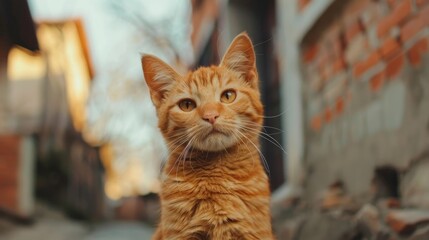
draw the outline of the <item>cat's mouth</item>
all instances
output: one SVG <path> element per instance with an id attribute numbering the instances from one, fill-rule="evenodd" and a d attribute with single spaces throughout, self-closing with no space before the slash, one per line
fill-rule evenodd
<path id="1" fill-rule="evenodd" d="M 228 135 L 224 132 L 214 127 L 212 127 L 212 129 L 208 132 L 207 136 L 214 135 L 222 135 L 226 136 Z"/>
<path id="2" fill-rule="evenodd" d="M 221 151 L 232 146 L 235 142 L 233 136 L 229 130 L 223 126 L 219 125 L 213 125 L 206 128 L 199 133 L 200 141 L 194 141 L 193 143 L 195 148 L 205 151 Z"/>
<path id="3" fill-rule="evenodd" d="M 217 124 L 211 126 L 204 131 L 203 135 L 202 135 L 204 139 L 213 138 L 213 137 L 217 139 L 217 138 L 222 137 L 229 137 L 230 135 L 228 132 L 219 125 L 215 125 Z"/>

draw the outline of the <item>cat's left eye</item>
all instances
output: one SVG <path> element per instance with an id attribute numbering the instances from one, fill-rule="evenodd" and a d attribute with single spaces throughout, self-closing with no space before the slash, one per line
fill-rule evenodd
<path id="1" fill-rule="evenodd" d="M 236 92 L 234 90 L 230 89 L 229 90 L 225 90 L 221 95 L 221 102 L 226 103 L 232 103 L 236 98 Z"/>

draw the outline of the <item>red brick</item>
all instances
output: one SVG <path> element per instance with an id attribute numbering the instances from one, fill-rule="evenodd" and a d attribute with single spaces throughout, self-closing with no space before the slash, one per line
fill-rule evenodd
<path id="1" fill-rule="evenodd" d="M 321 82 L 321 88 L 323 88 L 324 83 L 327 79 L 328 77 L 327 70 L 326 72 L 325 68 L 319 68 L 319 74 Z"/>
<path id="2" fill-rule="evenodd" d="M 397 209 L 401 207 L 401 202 L 396 198 L 391 198 L 393 197 L 389 198 L 385 200 L 384 199 L 387 208 L 392 209 Z"/>
<path id="3" fill-rule="evenodd" d="M 4 208 L 9 209 L 16 210 L 18 206 L 18 196 L 17 187 L 15 186 L 11 186 L 9 187 L 8 187 L 0 189 L 0 208 Z"/>
<path id="4" fill-rule="evenodd" d="M 324 119 L 326 123 L 330 123 L 332 121 L 333 117 L 333 113 L 330 107 L 327 107 L 324 112 Z"/>
<path id="5" fill-rule="evenodd" d="M 328 55 L 328 52 L 323 59 L 323 62 L 321 58 L 321 60 L 319 63 L 319 74 L 322 80 L 325 81 L 332 77 L 333 72 L 334 56 L 331 51 Z"/>
<path id="6" fill-rule="evenodd" d="M 401 39 L 401 40 L 403 43 L 407 41 L 413 37 L 422 30 L 424 26 L 422 18 L 418 17 L 415 17 L 404 25 L 401 29 L 401 35 L 400 33 Z"/>
<path id="7" fill-rule="evenodd" d="M 330 80 L 332 78 L 333 74 L 333 68 L 332 64 L 328 65 L 327 65 L 324 70 L 324 80 L 325 82 Z"/>
<path id="8" fill-rule="evenodd" d="M 332 51 L 333 54 L 335 59 L 336 59 L 343 56 L 345 49 L 345 45 L 344 40 L 342 34 L 339 35 L 339 36 L 333 39 L 332 39 L 331 43 Z"/>
<path id="9" fill-rule="evenodd" d="M 397 3 L 397 0 L 387 0 L 387 2 L 392 9 Z"/>
<path id="10" fill-rule="evenodd" d="M 384 83 L 385 79 L 385 72 L 383 71 L 373 76 L 370 81 L 370 89 L 374 92 L 378 92 L 382 87 Z"/>
<path id="11" fill-rule="evenodd" d="M 320 49 L 320 50 L 317 57 L 316 58 L 316 62 L 318 66 L 319 70 L 325 68 L 329 60 L 329 54 L 328 54 L 325 46 L 322 46 Z"/>
<path id="12" fill-rule="evenodd" d="M 413 66 L 419 66 L 421 63 L 422 54 L 428 52 L 428 40 L 425 38 L 420 40 L 411 47 L 408 51 L 407 55 L 410 62 Z"/>
<path id="13" fill-rule="evenodd" d="M 334 63 L 332 67 L 332 74 L 334 75 L 340 72 L 346 68 L 346 64 L 343 58 L 341 57 L 337 59 Z"/>
<path id="14" fill-rule="evenodd" d="M 422 9 L 421 10 L 419 14 L 419 17 L 422 22 L 423 25 L 425 26 L 429 26 L 429 6 L 427 6 Z"/>
<path id="15" fill-rule="evenodd" d="M 21 138 L 15 135 L 9 135 L 7 136 L 0 136 L 0 208 L 4 208 L 8 210 L 16 211 L 18 206 L 17 196 L 18 192 L 18 163 L 19 150 Z"/>
<path id="16" fill-rule="evenodd" d="M 401 46 L 396 38 L 388 38 L 382 45 L 380 48 L 380 51 L 381 55 L 384 59 L 388 59 L 391 58 L 397 54 L 401 50 Z"/>
<path id="17" fill-rule="evenodd" d="M 372 0 L 360 0 L 358 1 L 350 1 L 345 10 L 346 14 L 347 13 L 344 17 L 345 22 L 348 23 L 354 21 L 361 16 L 363 12 L 364 12 L 368 9 L 372 2 Z"/>
<path id="18" fill-rule="evenodd" d="M 356 36 L 364 31 L 364 28 L 362 22 L 358 19 L 351 24 L 347 26 L 346 27 L 344 35 L 346 43 L 349 44 Z"/>
<path id="19" fill-rule="evenodd" d="M 344 47 L 342 41 L 342 26 L 340 21 L 336 21 L 330 25 L 324 32 L 322 38 L 323 43 L 321 47 L 323 47 L 326 51 L 330 58 L 331 57 L 332 57 L 331 61 L 332 60 L 336 57 L 340 56 L 344 51 Z"/>
<path id="20" fill-rule="evenodd" d="M 402 23 L 412 12 L 412 0 L 402 0 L 393 10 L 391 15 L 392 19 L 392 23 L 395 25 L 398 25 Z"/>
<path id="21" fill-rule="evenodd" d="M 313 61 L 316 57 L 318 53 L 319 48 L 317 44 L 313 44 L 305 49 L 303 54 L 303 58 L 306 63 L 309 63 Z"/>
<path id="22" fill-rule="evenodd" d="M 392 27 L 399 25 L 404 22 L 411 13 L 412 11 L 412 1 L 410 0 L 404 0 L 395 7 L 390 15 L 386 16 L 379 24 L 377 28 L 377 33 L 379 37 L 383 37 L 384 36 L 389 32 Z"/>
<path id="23" fill-rule="evenodd" d="M 320 131 L 321 127 L 322 129 L 323 120 L 322 122 L 322 117 L 319 115 L 315 116 L 314 116 L 311 121 L 311 127 L 315 132 Z"/>
<path id="24" fill-rule="evenodd" d="M 335 103 L 335 114 L 338 115 L 342 114 L 344 112 L 345 104 L 344 97 L 338 97 Z"/>
<path id="25" fill-rule="evenodd" d="M 386 35 L 388 33 L 392 26 L 391 19 L 389 17 L 385 17 L 385 18 L 381 20 L 377 27 L 377 33 L 378 37 L 382 37 Z"/>
<path id="26" fill-rule="evenodd" d="M 355 77 L 359 77 L 368 70 L 375 65 L 380 61 L 380 56 L 378 52 L 372 52 L 374 53 L 370 54 L 368 58 L 362 61 L 357 63 L 354 68 L 354 75 Z"/>
<path id="27" fill-rule="evenodd" d="M 386 216 L 386 220 L 390 227 L 398 233 L 402 234 L 414 231 L 417 226 L 425 223 L 429 223 L 429 211 L 421 210 L 407 210 L 390 210 Z"/>
<path id="28" fill-rule="evenodd" d="M 298 7 L 299 11 L 300 11 L 304 10 L 311 1 L 312 0 L 298 0 Z"/>
<path id="29" fill-rule="evenodd" d="M 387 61 L 386 72 L 386 76 L 389 80 L 390 79 L 398 75 L 401 71 L 404 65 L 405 58 L 403 53 L 400 53 L 400 54 L 388 62 Z"/>
<path id="30" fill-rule="evenodd" d="M 429 3 L 429 0 L 416 0 L 416 3 L 417 7 L 421 7 Z"/>

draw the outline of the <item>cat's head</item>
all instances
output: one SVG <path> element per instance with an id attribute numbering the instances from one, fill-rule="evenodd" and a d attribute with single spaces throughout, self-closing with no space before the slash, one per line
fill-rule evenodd
<path id="1" fill-rule="evenodd" d="M 255 60 L 255 55 L 252 43 L 247 34 L 243 33 L 235 38 L 228 49 L 219 66 L 203 67 L 182 76 L 161 60 L 153 56 L 148 55 L 142 56 L 142 64 L 145 79 L 150 90 L 151 98 L 156 108 L 159 120 L 159 126 L 170 147 L 181 145 L 187 145 L 200 150 L 213 152 L 220 151 L 255 138 L 259 133 L 262 123 L 263 108 L 260 99 L 258 84 L 258 77 Z"/>

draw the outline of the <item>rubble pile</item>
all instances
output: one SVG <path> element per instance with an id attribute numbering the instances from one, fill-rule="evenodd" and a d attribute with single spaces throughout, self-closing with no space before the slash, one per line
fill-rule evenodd
<path id="1" fill-rule="evenodd" d="M 429 203 L 425 200 L 429 192 L 429 188 L 421 187 L 428 184 L 428 175 L 424 173 L 422 166 L 428 164 L 427 160 L 412 165 L 406 170 L 401 172 L 397 190 L 391 190 L 395 188 L 380 184 L 378 177 L 374 177 L 368 196 L 360 198 L 347 193 L 345 186 L 341 181 L 336 182 L 320 193 L 320 197 L 312 203 L 303 199 L 289 199 L 278 205 L 273 207 L 274 228 L 278 239 L 287 240 L 414 240 L 429 240 Z"/>

